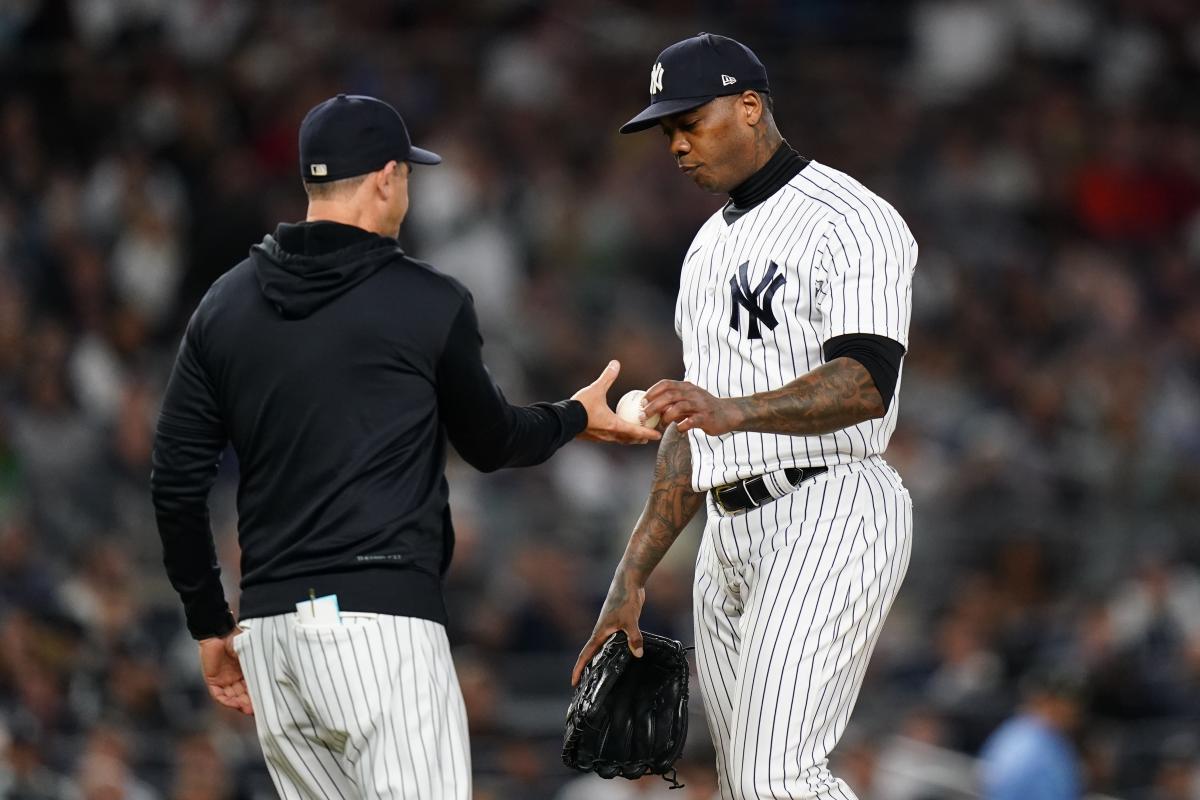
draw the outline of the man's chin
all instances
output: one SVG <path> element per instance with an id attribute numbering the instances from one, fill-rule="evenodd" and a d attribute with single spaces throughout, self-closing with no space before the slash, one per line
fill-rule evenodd
<path id="1" fill-rule="evenodd" d="M 717 194 L 721 194 L 725 192 L 723 188 L 715 184 L 712 180 L 701 174 L 695 174 L 690 176 L 693 181 L 699 188 L 708 193 Z"/>

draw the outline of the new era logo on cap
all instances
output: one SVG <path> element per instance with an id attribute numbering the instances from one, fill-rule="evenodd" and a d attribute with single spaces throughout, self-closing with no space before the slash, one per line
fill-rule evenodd
<path id="1" fill-rule="evenodd" d="M 736 78 L 725 74 L 721 75 L 722 86 L 727 86 L 737 83 Z"/>

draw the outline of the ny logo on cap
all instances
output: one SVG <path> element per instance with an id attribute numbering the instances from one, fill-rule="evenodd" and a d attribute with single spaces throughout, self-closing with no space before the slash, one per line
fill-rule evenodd
<path id="1" fill-rule="evenodd" d="M 653 95 L 662 91 L 663 87 L 663 82 L 662 82 L 664 70 L 660 61 L 654 65 L 651 72 L 650 93 Z"/>

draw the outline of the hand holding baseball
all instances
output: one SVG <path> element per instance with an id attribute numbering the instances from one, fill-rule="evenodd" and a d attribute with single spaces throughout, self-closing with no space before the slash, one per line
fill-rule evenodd
<path id="1" fill-rule="evenodd" d="M 684 381 L 662 380 L 655 384 L 646 394 L 643 412 L 658 421 L 661 414 L 661 422 L 667 425 L 677 421 L 679 432 L 685 432 L 692 429 L 699 429 L 712 436 L 718 436 L 738 429 L 742 421 L 733 400 L 715 396 L 692 383 Z"/>
<path id="2" fill-rule="evenodd" d="M 644 410 L 646 403 L 644 390 L 636 389 L 628 392 L 617 402 L 616 413 L 619 418 L 636 425 L 651 429 L 657 429 L 660 419 L 660 415 L 656 414 L 649 418 L 645 417 Z"/>

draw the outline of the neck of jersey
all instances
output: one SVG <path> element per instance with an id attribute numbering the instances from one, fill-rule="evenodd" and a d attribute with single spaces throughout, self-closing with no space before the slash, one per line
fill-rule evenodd
<path id="1" fill-rule="evenodd" d="M 786 141 L 782 141 L 774 153 L 762 167 L 730 191 L 730 199 L 723 211 L 726 222 L 730 223 L 777 192 L 809 164 L 809 160 L 799 155 Z"/>

